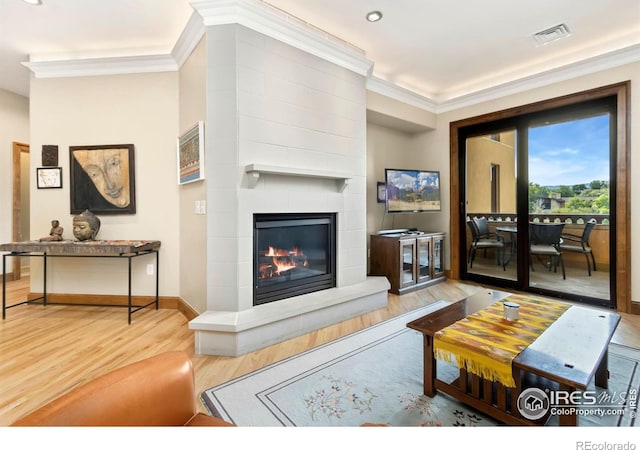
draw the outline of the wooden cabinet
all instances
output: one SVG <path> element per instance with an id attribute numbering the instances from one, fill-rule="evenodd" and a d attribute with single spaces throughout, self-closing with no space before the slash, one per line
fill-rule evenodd
<path id="1" fill-rule="evenodd" d="M 384 235 L 372 235 L 370 241 L 370 275 L 387 276 L 391 286 L 390 292 L 400 294 L 423 287 L 444 279 L 444 232 L 433 233 L 409 234 L 403 233 Z"/>

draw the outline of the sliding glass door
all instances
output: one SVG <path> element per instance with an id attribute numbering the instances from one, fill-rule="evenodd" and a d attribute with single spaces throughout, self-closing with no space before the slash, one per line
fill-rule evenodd
<path id="1" fill-rule="evenodd" d="M 610 206 L 611 142 L 610 138 L 611 116 L 608 112 L 588 110 L 573 116 L 531 121 L 528 132 L 529 213 L 532 223 L 533 231 L 546 233 L 553 248 L 541 247 L 542 252 L 531 255 L 529 283 L 530 287 L 566 293 L 601 300 L 610 300 Z M 559 229 L 557 241 L 551 231 L 554 226 Z M 529 235 L 529 240 L 534 242 L 534 236 Z M 536 236 L 541 240 L 546 236 Z"/>
<path id="2" fill-rule="evenodd" d="M 461 220 L 466 225 L 463 233 L 465 259 L 461 261 L 463 277 L 481 282 L 601 305 L 611 306 L 615 286 L 610 275 L 615 264 L 611 257 L 615 214 L 610 205 L 614 204 L 616 132 L 615 99 L 606 98 L 579 104 L 461 128 L 459 134 L 462 183 Z"/>
<path id="3" fill-rule="evenodd" d="M 517 166 L 516 129 L 504 129 L 466 138 L 466 181 L 465 200 L 466 210 L 465 215 L 467 242 L 470 244 L 466 247 L 467 271 L 480 277 L 490 277 L 508 280 L 517 280 L 517 228 L 517 203 L 516 174 Z"/>

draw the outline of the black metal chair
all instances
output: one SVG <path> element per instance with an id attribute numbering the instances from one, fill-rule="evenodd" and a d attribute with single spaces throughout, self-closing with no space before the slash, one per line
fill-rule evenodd
<path id="1" fill-rule="evenodd" d="M 471 230 L 472 242 L 469 248 L 469 264 L 471 269 L 473 267 L 473 263 L 477 250 L 484 250 L 484 254 L 485 258 L 487 249 L 494 249 L 496 252 L 496 256 L 497 264 L 503 264 L 504 257 L 504 246 L 505 248 L 504 238 L 498 234 L 489 231 L 488 222 L 486 218 L 478 218 L 467 221 L 467 224 Z M 507 269 L 503 265 L 503 270 Z"/>
<path id="2" fill-rule="evenodd" d="M 561 264 L 563 279 L 566 279 L 565 267 L 562 257 L 562 252 L 560 248 L 562 234 L 565 224 L 563 223 L 529 223 L 529 237 L 530 245 L 529 254 L 530 266 L 533 272 L 535 270 L 531 256 L 537 256 L 538 258 L 549 257 L 548 267 L 556 272 L 558 264 Z"/>
<path id="3" fill-rule="evenodd" d="M 592 249 L 589 244 L 589 240 L 591 232 L 596 224 L 596 219 L 592 219 L 585 224 L 583 232 L 581 236 L 568 233 L 562 233 L 562 241 L 560 245 L 560 251 L 579 253 L 585 255 L 586 261 L 587 263 L 588 275 L 591 276 L 591 263 L 593 264 L 593 271 L 596 271 L 596 264 L 594 255 Z M 589 260 L 589 255 L 591 258 L 591 262 Z"/>

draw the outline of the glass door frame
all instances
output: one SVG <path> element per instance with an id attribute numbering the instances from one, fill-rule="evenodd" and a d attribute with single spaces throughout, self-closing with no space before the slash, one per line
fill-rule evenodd
<path id="1" fill-rule="evenodd" d="M 516 193 L 516 212 L 511 214 L 517 216 L 517 221 L 508 224 L 518 228 L 516 249 L 520 248 L 523 233 L 518 224 L 528 222 L 526 216 L 523 222 L 518 207 L 522 201 L 520 193 L 521 188 L 520 184 L 524 177 L 518 163 L 521 157 L 520 150 L 521 146 L 519 129 L 522 125 L 522 121 L 518 118 L 509 118 L 460 128 L 458 136 L 460 160 L 459 164 L 460 196 L 458 201 L 460 205 L 460 226 L 464 228 L 460 230 L 461 242 L 460 254 L 465 256 L 471 243 L 466 241 L 467 200 L 466 195 L 467 182 L 466 163 L 467 141 L 472 138 L 509 132 L 515 133 L 514 158 L 516 165 L 516 184 L 514 188 Z M 528 273 L 524 275 L 527 280 L 521 278 L 521 258 L 526 258 L 522 251 L 515 250 L 515 258 L 512 262 L 517 266 L 517 279 L 513 279 L 501 277 L 495 277 L 469 272 L 466 259 L 461 256 L 460 261 L 461 278 L 501 287 L 519 290 L 523 290 L 522 284 L 528 284 Z"/>
<path id="2" fill-rule="evenodd" d="M 450 195 L 451 243 L 450 278 L 463 279 L 466 266 L 466 233 L 464 195 L 465 190 L 464 157 L 465 134 L 461 130 L 479 129 L 493 122 L 506 126 L 516 125 L 519 119 L 528 114 L 539 113 L 562 107 L 583 103 L 587 101 L 609 97 L 614 99 L 616 106 L 614 124 L 611 135 L 616 143 L 611 159 L 612 174 L 611 181 L 611 212 L 615 216 L 610 229 L 610 256 L 612 285 L 610 306 L 624 312 L 630 312 L 635 309 L 631 301 L 630 241 L 631 232 L 629 216 L 630 202 L 630 168 L 629 106 L 630 82 L 623 82 L 557 98 L 457 121 L 450 124 L 451 166 Z M 506 280 L 497 284 L 524 290 L 524 286 L 528 286 L 528 266 L 524 252 L 519 252 L 519 266 L 527 268 L 519 283 L 510 283 Z M 518 186 L 518 204 L 527 205 L 528 192 L 526 187 Z M 528 223 L 528 209 L 519 208 L 518 223 Z M 519 246 L 526 245 L 528 237 L 528 226 L 518 236 Z M 518 172 L 518 184 L 526 184 L 527 174 Z M 526 133 L 518 133 L 519 143 L 517 147 L 521 148 L 522 140 L 527 138 Z"/>
<path id="3" fill-rule="evenodd" d="M 545 295 L 606 307 L 615 306 L 615 277 L 609 277 L 609 298 L 606 299 L 568 292 L 559 283 L 557 290 L 551 287 L 536 286 L 531 280 L 529 246 L 529 229 L 528 224 L 530 220 L 529 201 L 529 130 L 537 124 L 547 122 L 554 123 L 577 120 L 581 118 L 607 113 L 610 117 L 610 129 L 615 126 L 615 103 L 611 97 L 607 97 L 535 113 L 526 114 L 513 119 L 500 120 L 468 127 L 460 129 L 461 155 L 466 155 L 468 139 L 473 137 L 508 132 L 515 132 L 514 158 L 516 165 L 516 224 L 517 229 L 516 254 L 515 262 L 517 275 L 515 280 L 492 275 L 479 275 L 467 269 L 466 263 L 462 269 L 463 278 Z M 609 142 L 609 172 L 610 186 L 615 186 L 615 160 L 612 156 L 616 138 L 610 131 Z M 611 271 L 615 270 L 615 261 L 612 261 L 611 243 L 615 242 L 615 236 L 610 234 L 609 257 Z M 461 172 L 465 172 L 461 179 L 466 180 L 466 157 L 461 159 Z M 615 210 L 611 210 L 609 218 L 610 224 L 615 225 Z M 611 195 L 610 199 L 613 203 L 616 199 Z M 462 203 L 467 204 L 466 195 Z M 466 188 L 461 194 L 465 196 Z"/>

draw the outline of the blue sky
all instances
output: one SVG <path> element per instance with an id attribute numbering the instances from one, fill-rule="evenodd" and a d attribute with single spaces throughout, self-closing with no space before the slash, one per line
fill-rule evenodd
<path id="1" fill-rule="evenodd" d="M 545 186 L 586 184 L 594 180 L 604 180 L 609 181 L 609 115 L 602 115 L 596 117 L 537 127 L 529 129 L 529 182 Z"/>

